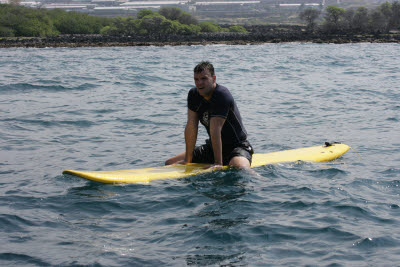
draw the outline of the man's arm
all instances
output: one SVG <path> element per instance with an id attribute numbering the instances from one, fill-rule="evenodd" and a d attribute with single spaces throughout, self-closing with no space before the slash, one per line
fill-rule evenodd
<path id="1" fill-rule="evenodd" d="M 223 165 L 222 146 L 221 131 L 226 119 L 225 119 L 221 117 L 212 117 L 210 120 L 210 131 L 211 141 L 213 149 L 214 155 L 214 161 L 215 165 L 219 165 L 221 166 Z"/>
<path id="2" fill-rule="evenodd" d="M 185 159 L 185 163 L 190 163 L 192 162 L 193 154 L 197 138 L 198 130 L 199 118 L 196 112 L 192 111 L 193 110 L 188 109 L 188 114 L 187 123 L 185 129 L 185 142 L 186 146 Z"/>

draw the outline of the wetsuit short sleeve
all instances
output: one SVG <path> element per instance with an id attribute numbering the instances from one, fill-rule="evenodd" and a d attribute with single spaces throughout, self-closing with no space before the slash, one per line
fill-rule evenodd
<path id="1" fill-rule="evenodd" d="M 215 91 L 213 96 L 210 102 L 210 117 L 221 117 L 226 119 L 231 108 L 233 104 L 233 98 L 229 91 L 225 88 L 221 86 L 220 85 L 219 90 Z"/>
<path id="2" fill-rule="evenodd" d="M 201 102 L 201 99 L 199 94 L 197 93 L 196 88 L 192 88 L 189 92 L 188 94 L 187 101 L 187 107 L 191 110 L 195 112 L 198 112 L 199 106 Z"/>

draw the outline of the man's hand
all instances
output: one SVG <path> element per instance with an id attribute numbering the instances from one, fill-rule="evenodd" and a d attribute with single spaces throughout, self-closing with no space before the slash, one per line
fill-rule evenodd
<path id="1" fill-rule="evenodd" d="M 223 169 L 223 166 L 218 164 L 214 164 L 204 167 L 204 169 L 210 169 L 212 171 L 218 171 Z"/>

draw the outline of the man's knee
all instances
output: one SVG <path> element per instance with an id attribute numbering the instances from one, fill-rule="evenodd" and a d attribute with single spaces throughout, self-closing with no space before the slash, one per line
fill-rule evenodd
<path id="1" fill-rule="evenodd" d="M 250 163 L 248 159 L 244 157 L 238 156 L 239 157 L 234 157 L 230 160 L 229 165 L 229 166 L 237 168 L 244 169 L 250 168 Z"/>

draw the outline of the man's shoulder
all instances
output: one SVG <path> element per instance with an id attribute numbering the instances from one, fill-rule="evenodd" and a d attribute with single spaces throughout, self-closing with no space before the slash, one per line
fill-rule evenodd
<path id="1" fill-rule="evenodd" d="M 188 97 L 191 98 L 200 96 L 200 95 L 197 90 L 196 87 L 194 87 L 190 89 L 188 93 Z"/>
<path id="2" fill-rule="evenodd" d="M 202 98 L 195 87 L 189 90 L 187 98 L 188 107 L 192 110 L 197 110 L 198 106 L 201 102 L 203 100 L 201 100 Z"/>
<path id="3" fill-rule="evenodd" d="M 233 98 L 228 88 L 222 85 L 219 85 L 219 83 L 215 89 L 215 94 L 216 98 L 232 99 L 233 101 Z"/>
<path id="4" fill-rule="evenodd" d="M 215 89 L 218 91 L 225 91 L 229 92 L 229 89 L 226 87 L 222 85 L 218 84 L 217 84 Z"/>

